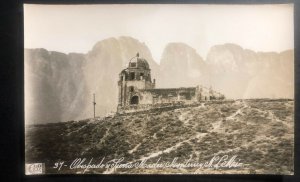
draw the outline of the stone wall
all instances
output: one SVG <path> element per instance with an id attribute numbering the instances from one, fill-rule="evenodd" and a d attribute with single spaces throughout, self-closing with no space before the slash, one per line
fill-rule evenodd
<path id="1" fill-rule="evenodd" d="M 233 100 L 212 100 L 210 101 L 202 101 L 186 103 L 186 102 L 167 103 L 155 104 L 136 105 L 130 105 L 123 107 L 118 107 L 117 114 L 122 114 L 120 115 L 127 114 L 133 114 L 136 112 L 146 112 L 160 110 L 158 111 L 163 111 L 175 109 L 179 108 L 194 107 L 208 105 L 214 104 L 219 103 L 217 104 L 228 103 L 232 103 L 235 101 Z"/>
<path id="2" fill-rule="evenodd" d="M 155 108 L 168 107 L 172 107 L 180 105 L 187 105 L 196 104 L 204 101 L 206 102 L 212 100 L 222 100 L 224 99 L 223 95 L 217 92 L 202 86 L 196 86 L 198 87 L 176 88 L 152 89 L 144 89 L 140 90 L 135 88 L 135 90 L 131 91 L 127 90 L 126 92 L 127 94 L 125 100 L 127 101 L 125 106 L 118 105 L 118 112 L 126 112 L 124 113 L 136 112 Z M 138 100 L 137 103 L 132 103 L 134 96 Z"/>
<path id="3" fill-rule="evenodd" d="M 150 100 L 147 100 L 147 103 L 157 104 L 170 103 L 174 103 L 182 101 L 185 102 L 193 102 L 197 100 L 196 97 L 196 91 L 195 87 L 191 87 L 187 88 L 179 88 L 159 89 L 148 89 L 142 90 L 140 91 L 142 96 L 147 96 L 146 98 L 153 100 L 150 103 Z"/>
<path id="4" fill-rule="evenodd" d="M 155 109 L 174 108 L 179 108 L 191 105 L 197 105 L 201 104 L 199 102 L 195 102 L 187 104 L 188 103 L 182 102 L 178 102 L 174 103 L 166 103 L 152 104 L 134 105 L 130 105 L 122 107 L 118 107 L 117 113 L 121 114 L 130 113 L 138 112 L 143 111 L 151 110 Z"/>

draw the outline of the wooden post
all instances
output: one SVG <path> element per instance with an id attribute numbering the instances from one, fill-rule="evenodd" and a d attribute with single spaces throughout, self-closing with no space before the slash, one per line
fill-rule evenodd
<path id="1" fill-rule="evenodd" d="M 94 119 L 95 117 L 95 104 L 96 106 L 95 98 L 95 94 L 93 94 L 93 100 L 94 112 Z"/>

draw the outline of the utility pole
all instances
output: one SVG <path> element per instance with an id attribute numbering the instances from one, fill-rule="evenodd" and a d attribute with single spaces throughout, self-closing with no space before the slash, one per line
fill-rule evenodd
<path id="1" fill-rule="evenodd" d="M 96 106 L 95 98 L 95 94 L 93 94 L 93 100 L 94 112 L 94 119 L 95 117 L 95 104 Z"/>

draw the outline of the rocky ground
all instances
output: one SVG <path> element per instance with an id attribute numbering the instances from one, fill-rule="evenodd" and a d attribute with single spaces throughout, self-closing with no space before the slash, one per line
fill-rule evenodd
<path id="1" fill-rule="evenodd" d="M 122 115 L 116 115 L 111 117 L 90 119 L 79 121 L 72 121 L 39 125 L 32 125 L 26 126 L 26 163 L 44 162 L 46 167 L 46 173 L 88 173 L 145 173 L 149 174 L 158 173 L 166 174 L 177 173 L 217 174 L 222 173 L 249 174 L 293 174 L 294 128 L 294 100 L 253 99 L 249 100 L 223 101 L 202 103 L 197 106 L 162 110 L 158 109 L 149 111 Z M 84 158 L 88 160 L 81 164 L 87 164 L 89 160 L 100 161 L 105 157 L 104 162 L 124 157 L 123 163 L 133 163 L 145 160 L 149 163 L 160 163 L 171 162 L 177 157 L 177 163 L 184 163 L 188 160 L 199 163 L 209 161 L 215 156 L 223 156 L 225 155 L 232 156 L 236 155 L 243 165 L 237 168 L 206 168 L 200 169 L 196 167 L 162 168 L 120 168 L 116 169 L 108 168 L 99 168 L 84 170 L 82 168 L 70 169 L 70 164 L 77 158 Z M 63 164 L 60 168 L 58 164 Z"/>

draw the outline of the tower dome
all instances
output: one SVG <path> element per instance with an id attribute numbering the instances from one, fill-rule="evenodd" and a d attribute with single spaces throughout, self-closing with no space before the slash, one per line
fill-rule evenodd
<path id="1" fill-rule="evenodd" d="M 147 69 L 150 69 L 149 65 L 146 59 L 139 57 L 139 53 L 137 53 L 137 55 L 130 60 L 129 63 L 128 67 L 131 68 L 145 69 L 149 70 Z"/>

